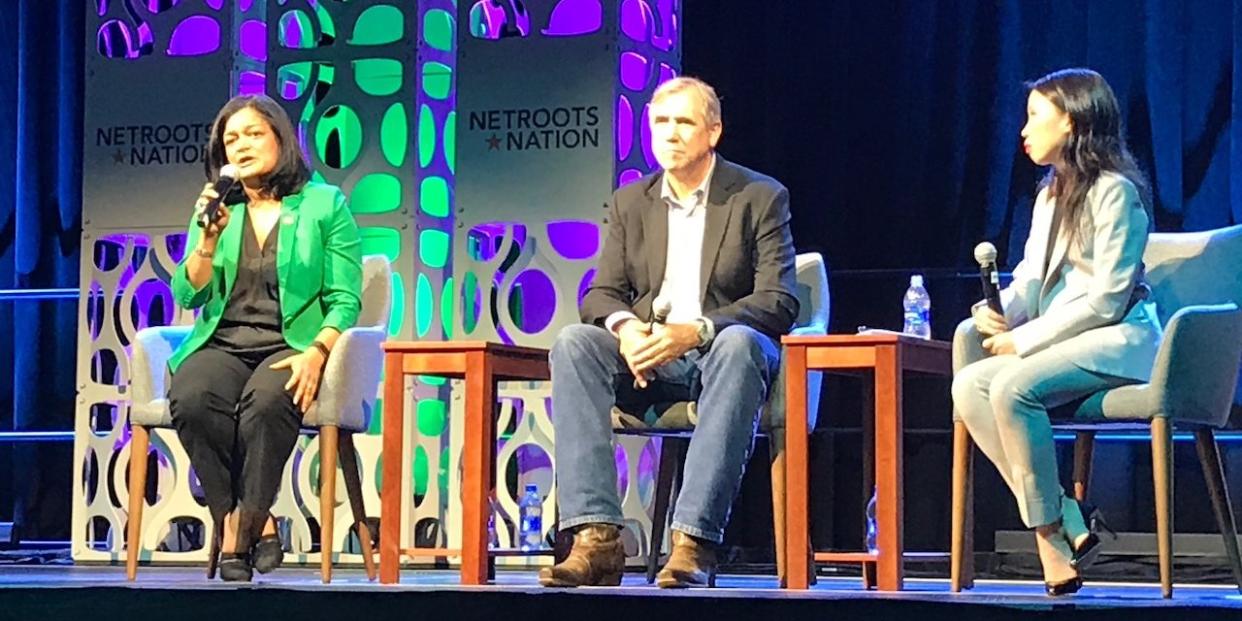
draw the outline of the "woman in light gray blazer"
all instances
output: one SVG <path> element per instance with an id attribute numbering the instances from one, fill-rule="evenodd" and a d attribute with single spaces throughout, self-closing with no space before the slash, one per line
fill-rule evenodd
<path id="1" fill-rule="evenodd" d="M 1148 381 L 1161 334 L 1153 309 L 1145 302 L 1142 258 L 1151 224 L 1145 183 L 1124 143 L 1120 108 L 1111 88 L 1099 74 L 1083 68 L 1056 71 L 1029 84 L 1027 121 L 1021 133 L 1026 152 L 1035 164 L 1050 167 L 1035 200 L 1030 233 L 1011 283 L 1002 293 L 1003 316 L 980 303 L 973 308 L 973 320 L 991 356 L 963 368 L 955 377 L 952 390 L 955 408 L 977 445 L 996 466 L 1014 494 L 1024 523 L 1035 530 L 1048 595 L 1072 594 L 1082 587 L 1079 572 L 1098 552 L 1099 540 L 1086 525 L 1082 508 L 1060 488 L 1049 409 L 1110 387 Z"/>

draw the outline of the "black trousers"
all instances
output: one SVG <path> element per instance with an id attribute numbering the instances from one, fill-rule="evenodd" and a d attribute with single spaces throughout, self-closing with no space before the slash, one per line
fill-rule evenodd
<path id="1" fill-rule="evenodd" d="M 274 503 L 284 466 L 295 445 L 302 416 L 284 385 L 292 378 L 290 369 L 272 370 L 269 365 L 299 352 L 289 348 L 270 354 L 244 355 L 205 347 L 188 356 L 172 377 L 169 392 L 170 410 L 175 428 L 202 485 L 213 519 L 218 521 L 236 507 L 265 516 Z"/>

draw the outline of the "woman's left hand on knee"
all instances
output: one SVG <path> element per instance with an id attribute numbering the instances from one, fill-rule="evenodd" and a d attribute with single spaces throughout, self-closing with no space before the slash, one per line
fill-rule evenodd
<path id="1" fill-rule="evenodd" d="M 294 354 L 271 365 L 272 370 L 290 369 L 292 375 L 284 388 L 291 392 L 294 403 L 304 414 L 308 411 L 314 402 L 322 375 L 325 359 L 317 349 L 313 348 L 299 354 Z"/>

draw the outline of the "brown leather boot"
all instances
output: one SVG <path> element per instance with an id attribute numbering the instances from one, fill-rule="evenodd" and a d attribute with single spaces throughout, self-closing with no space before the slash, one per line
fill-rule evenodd
<path id="1" fill-rule="evenodd" d="M 616 586 L 620 584 L 624 568 L 625 556 L 618 527 L 610 524 L 585 524 L 575 532 L 573 546 L 567 559 L 559 564 L 541 569 L 539 576 L 540 583 L 547 587 Z"/>
<path id="2" fill-rule="evenodd" d="M 672 534 L 673 549 L 668 562 L 657 576 L 657 583 L 660 588 L 714 587 L 717 562 L 714 544 L 705 540 L 699 539 L 682 532 L 674 530 Z"/>

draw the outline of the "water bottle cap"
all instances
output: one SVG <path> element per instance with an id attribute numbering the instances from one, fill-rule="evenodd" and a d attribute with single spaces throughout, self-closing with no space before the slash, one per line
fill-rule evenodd
<path id="1" fill-rule="evenodd" d="M 924 286 L 924 280 L 922 274 L 915 274 L 910 277 L 910 286 L 920 287 Z"/>

